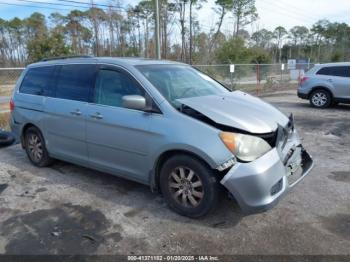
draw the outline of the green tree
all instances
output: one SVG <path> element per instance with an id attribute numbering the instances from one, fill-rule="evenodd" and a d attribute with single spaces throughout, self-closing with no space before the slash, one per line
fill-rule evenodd
<path id="1" fill-rule="evenodd" d="M 103 9 L 92 6 L 90 9 L 85 12 L 85 14 L 92 28 L 94 43 L 93 50 L 94 48 L 94 55 L 99 56 L 101 52 L 99 51 L 102 49 L 100 45 L 100 37 L 101 27 L 102 23 L 106 21 L 106 18 L 107 20 L 106 14 Z"/>
<path id="2" fill-rule="evenodd" d="M 254 44 L 254 46 L 267 49 L 271 47 L 271 41 L 273 38 L 273 32 L 270 31 L 265 29 L 262 29 L 252 34 L 251 39 L 253 40 Z"/>
<path id="3" fill-rule="evenodd" d="M 309 33 L 309 29 L 304 26 L 296 26 L 290 29 L 290 35 L 292 40 L 294 44 L 294 46 L 297 50 L 296 56 L 299 58 L 300 58 L 301 52 L 301 47 L 304 46 L 305 42 L 305 38 L 306 40 Z"/>
<path id="4" fill-rule="evenodd" d="M 27 46 L 28 54 L 28 62 L 30 63 L 38 61 L 44 58 L 51 57 L 57 57 L 62 56 L 69 55 L 71 52 L 69 48 L 65 43 L 62 34 L 56 33 L 52 33 L 50 36 L 44 39 L 33 39 L 28 42 L 28 48 Z"/>
<path id="5" fill-rule="evenodd" d="M 251 24 L 253 22 L 258 18 L 257 10 L 255 4 L 255 0 L 233 0 L 232 11 L 235 22 L 234 36 L 237 36 L 240 29 L 247 25 Z"/>
<path id="6" fill-rule="evenodd" d="M 209 49 L 209 53 L 211 53 L 212 48 L 216 45 L 224 19 L 227 13 L 233 6 L 233 0 L 216 0 L 215 3 L 216 7 L 214 10 L 219 16 L 219 20 L 217 23 L 217 28 L 213 36 L 213 38 L 210 44 Z"/>
<path id="7" fill-rule="evenodd" d="M 202 7 L 201 4 L 202 2 L 206 2 L 206 0 L 189 0 L 189 36 L 190 40 L 189 47 L 189 60 L 190 64 L 192 64 L 192 60 L 193 44 L 193 10 L 193 6 L 196 6 L 198 10 L 199 9 Z"/>
<path id="8" fill-rule="evenodd" d="M 274 38 L 276 39 L 278 52 L 278 59 L 279 63 L 282 63 L 282 42 L 284 37 L 288 34 L 287 30 L 283 27 L 281 26 L 277 26 L 279 27 L 276 27 L 273 33 Z"/>
<path id="9" fill-rule="evenodd" d="M 250 55 L 249 49 L 245 46 L 244 40 L 241 38 L 234 38 L 230 40 L 225 42 L 221 47 L 216 50 L 216 54 L 217 60 L 221 63 L 249 63 L 251 58 Z"/>
<path id="10" fill-rule="evenodd" d="M 143 18 L 144 32 L 144 57 L 148 58 L 149 50 L 148 46 L 149 44 L 150 21 L 154 14 L 154 4 L 152 0 L 142 0 L 137 6 L 137 7 L 140 11 L 140 16 L 142 20 Z"/>

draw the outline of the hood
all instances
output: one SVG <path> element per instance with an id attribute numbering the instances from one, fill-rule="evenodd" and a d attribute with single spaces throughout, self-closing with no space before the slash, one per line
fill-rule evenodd
<path id="1" fill-rule="evenodd" d="M 240 91 L 236 91 L 225 94 L 178 99 L 177 101 L 199 112 L 218 124 L 224 125 L 232 127 L 256 134 L 261 134 L 274 132 L 278 127 L 278 125 L 282 126 L 286 126 L 289 120 L 286 116 L 274 107 L 260 99 Z"/>

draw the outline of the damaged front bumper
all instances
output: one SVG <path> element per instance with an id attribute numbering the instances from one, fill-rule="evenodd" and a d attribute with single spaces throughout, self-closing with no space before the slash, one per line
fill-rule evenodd
<path id="1" fill-rule="evenodd" d="M 276 205 L 281 197 L 290 189 L 302 180 L 310 172 L 313 167 L 313 162 L 312 158 L 301 145 L 296 131 L 294 131 L 284 140 L 280 140 L 276 147 L 255 161 L 247 163 L 236 163 L 228 172 L 221 181 L 221 182 L 229 191 L 234 197 L 243 211 L 250 213 L 260 212 L 268 209 Z"/>

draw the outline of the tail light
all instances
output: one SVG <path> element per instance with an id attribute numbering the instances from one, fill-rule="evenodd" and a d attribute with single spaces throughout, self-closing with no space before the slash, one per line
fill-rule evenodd
<path id="1" fill-rule="evenodd" d="M 298 84 L 302 85 L 310 78 L 306 76 L 304 76 L 300 78 L 300 83 Z"/>
<path id="2" fill-rule="evenodd" d="M 10 107 L 10 111 L 12 112 L 13 111 L 15 107 L 15 104 L 12 98 L 10 101 L 10 105 L 9 103 Z"/>

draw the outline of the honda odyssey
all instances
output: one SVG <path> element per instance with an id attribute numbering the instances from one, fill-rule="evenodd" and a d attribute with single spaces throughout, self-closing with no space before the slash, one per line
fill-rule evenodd
<path id="1" fill-rule="evenodd" d="M 13 132 L 18 135 L 30 161 L 38 167 L 48 166 L 57 159 L 88 167 L 148 185 L 155 191 L 160 191 L 171 208 L 180 214 L 191 217 L 200 217 L 214 209 L 218 201 L 221 190 L 226 190 L 245 212 L 256 212 L 265 210 L 275 205 L 282 196 L 309 173 L 313 165 L 312 159 L 302 146 L 294 125 L 293 116 L 287 117 L 275 108 L 259 99 L 240 91 L 231 92 L 210 77 L 188 65 L 175 62 L 134 58 L 96 58 L 82 57 L 54 59 L 40 62 L 28 66 L 18 81 L 10 104 L 12 112 L 11 123 Z"/>

